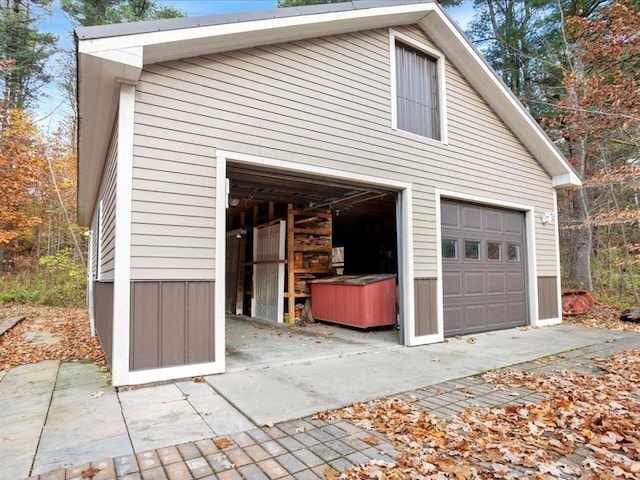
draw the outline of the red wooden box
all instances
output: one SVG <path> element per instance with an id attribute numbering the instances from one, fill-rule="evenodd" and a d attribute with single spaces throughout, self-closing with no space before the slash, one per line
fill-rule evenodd
<path id="1" fill-rule="evenodd" d="M 379 275 L 349 275 L 325 278 L 311 281 L 312 294 L 311 298 L 312 314 L 317 319 L 362 328 L 366 328 L 390 325 L 395 325 L 397 320 L 396 311 L 396 288 L 395 275 L 383 274 Z"/>

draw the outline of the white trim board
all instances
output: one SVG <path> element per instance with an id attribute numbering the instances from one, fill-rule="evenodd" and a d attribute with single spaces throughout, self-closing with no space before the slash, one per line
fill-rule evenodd
<path id="1" fill-rule="evenodd" d="M 112 372 L 112 382 L 114 386 L 130 384 L 129 372 L 130 358 L 130 323 L 131 235 L 132 189 L 135 99 L 135 86 L 127 83 L 121 83 L 118 120 L 118 135 L 116 175 L 115 216 L 115 238 L 113 303 Z"/>

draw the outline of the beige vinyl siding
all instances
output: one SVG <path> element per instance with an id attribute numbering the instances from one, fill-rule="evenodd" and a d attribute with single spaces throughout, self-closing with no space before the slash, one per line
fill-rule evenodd
<path id="1" fill-rule="evenodd" d="M 137 87 L 136 116 L 136 144 L 134 164 L 133 278 L 150 278 L 162 271 L 170 278 L 178 278 L 195 257 L 202 260 L 197 276 L 192 272 L 189 278 L 203 278 L 210 273 L 205 260 L 213 266 L 214 243 L 213 212 L 215 148 L 402 181 L 413 184 L 414 254 L 415 276 L 432 278 L 437 275 L 435 225 L 436 219 L 435 188 L 535 207 L 537 219 L 545 210 L 553 210 L 553 197 L 550 178 L 518 140 L 452 65 L 446 64 L 446 85 L 449 144 L 445 145 L 391 128 L 391 95 L 389 35 L 386 29 L 375 30 L 261 47 L 146 66 Z M 556 275 L 554 228 L 537 225 L 536 252 L 538 275 Z M 159 197 L 179 210 L 188 205 L 188 226 L 174 218 L 178 213 L 158 214 L 147 202 L 152 202 L 155 188 Z M 174 245 L 183 237 L 190 238 L 188 256 L 176 257 Z M 430 45 L 416 26 L 396 29 Z M 173 237 L 172 241 L 153 239 L 151 232 L 162 231 Z M 146 245 L 159 247 L 157 256 L 144 258 Z M 148 172 L 154 166 L 168 173 Z M 199 249 L 202 256 L 196 257 L 191 249 Z M 157 259 L 154 273 L 150 258 Z"/>
<path id="2" fill-rule="evenodd" d="M 94 249 L 96 260 L 100 265 L 98 280 L 103 281 L 112 281 L 114 277 L 115 239 L 115 232 L 116 180 L 118 134 L 117 127 L 114 127 L 106 160 L 97 202 L 95 206 L 93 224 L 97 226 L 100 214 L 100 202 L 102 202 L 101 222 L 97 229 L 94 225 L 94 232 L 98 230 L 98 235 L 94 235 Z"/>
<path id="3" fill-rule="evenodd" d="M 183 143 L 177 144 L 171 135 L 162 137 L 166 142 L 158 141 L 152 136 L 143 135 L 136 125 L 133 170 L 131 253 L 131 272 L 133 280 L 181 279 L 213 279 L 215 216 L 215 169 L 213 156 L 215 152 L 212 148 L 204 149 Z"/>

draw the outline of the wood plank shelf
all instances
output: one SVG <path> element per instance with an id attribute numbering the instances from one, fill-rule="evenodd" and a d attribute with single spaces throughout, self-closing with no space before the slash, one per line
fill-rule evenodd
<path id="1" fill-rule="evenodd" d="M 296 299 L 306 299 L 311 297 L 311 288 L 309 282 L 315 279 L 323 277 L 331 273 L 332 233 L 332 215 L 330 211 L 316 212 L 311 212 L 295 209 L 290 203 L 288 207 L 287 224 L 287 291 L 284 296 L 288 299 L 288 309 L 290 322 L 294 324 Z"/>

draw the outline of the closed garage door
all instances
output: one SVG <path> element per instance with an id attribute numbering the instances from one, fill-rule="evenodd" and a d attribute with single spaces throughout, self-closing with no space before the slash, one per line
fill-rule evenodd
<path id="1" fill-rule="evenodd" d="M 481 332 L 525 325 L 527 312 L 526 303 L 526 287 L 524 228 L 524 214 L 520 212 L 457 202 L 443 201 L 441 205 L 444 334 L 448 336 Z"/>

